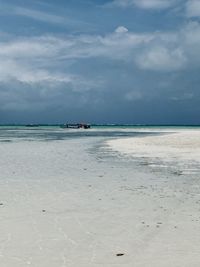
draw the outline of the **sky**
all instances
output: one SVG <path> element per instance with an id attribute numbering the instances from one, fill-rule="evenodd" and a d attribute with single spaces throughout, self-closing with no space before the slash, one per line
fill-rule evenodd
<path id="1" fill-rule="evenodd" d="M 0 124 L 9 123 L 58 123 L 73 122 L 143 124 L 200 124 L 200 0 L 32 0 L 0 0 Z"/>

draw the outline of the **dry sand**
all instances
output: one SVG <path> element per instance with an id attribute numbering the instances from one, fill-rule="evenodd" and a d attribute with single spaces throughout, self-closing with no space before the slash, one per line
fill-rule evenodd
<path id="1" fill-rule="evenodd" d="M 99 139 L 79 139 L 60 141 L 44 142 L 34 141 L 30 142 L 24 141 L 0 144 L 0 267 L 22 267 L 26 266 L 43 267 L 112 267 L 200 267 L 200 184 L 198 171 L 190 174 L 157 170 L 149 166 L 140 165 L 139 159 L 143 157 L 150 162 L 159 155 L 166 167 L 172 156 L 173 161 L 181 161 L 194 160 L 197 170 L 199 161 L 196 157 L 199 153 L 199 132 L 179 132 L 181 133 L 160 136 L 113 140 L 109 141 L 110 148 L 123 154 L 129 155 L 126 163 L 123 156 L 116 154 L 113 158 L 107 156 L 106 148 L 99 151 L 93 149 Z M 138 157 L 139 166 L 132 161 L 131 156 Z"/>

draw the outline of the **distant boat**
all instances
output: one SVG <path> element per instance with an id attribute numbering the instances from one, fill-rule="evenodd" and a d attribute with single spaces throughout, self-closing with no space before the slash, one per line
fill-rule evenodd
<path id="1" fill-rule="evenodd" d="M 24 126 L 28 127 L 39 127 L 41 125 L 37 124 L 28 124 Z"/>
<path id="2" fill-rule="evenodd" d="M 85 129 L 90 129 L 91 128 L 90 124 L 80 123 L 76 124 L 64 124 L 59 127 L 63 128 L 67 128 L 76 129 L 82 129 L 80 128 Z"/>

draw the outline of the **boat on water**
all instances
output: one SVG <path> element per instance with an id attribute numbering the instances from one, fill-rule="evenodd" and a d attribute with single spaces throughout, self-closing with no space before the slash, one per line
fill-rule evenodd
<path id="1" fill-rule="evenodd" d="M 25 125 L 25 127 L 39 127 L 41 125 L 37 124 L 29 124 Z"/>
<path id="2" fill-rule="evenodd" d="M 64 124 L 59 127 L 64 128 L 79 129 L 90 129 L 91 127 L 91 125 L 89 124 L 82 123 L 79 123 L 75 124 Z"/>

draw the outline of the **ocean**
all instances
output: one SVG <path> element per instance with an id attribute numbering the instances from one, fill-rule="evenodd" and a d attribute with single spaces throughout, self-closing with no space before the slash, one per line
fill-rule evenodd
<path id="1" fill-rule="evenodd" d="M 130 137 L 147 135 L 158 134 L 163 131 L 175 131 L 179 129 L 200 129 L 200 126 L 137 126 L 133 125 L 125 126 L 127 125 L 113 126 L 92 126 L 92 128 L 87 130 L 83 129 L 63 129 L 58 126 L 41 126 L 37 127 L 15 126 L 0 126 L 0 142 L 9 142 L 19 140 L 28 140 L 26 141 L 37 140 L 44 141 L 63 140 L 77 138 L 102 138 L 104 139 Z"/>

